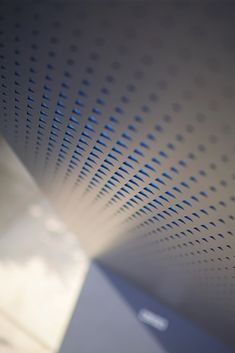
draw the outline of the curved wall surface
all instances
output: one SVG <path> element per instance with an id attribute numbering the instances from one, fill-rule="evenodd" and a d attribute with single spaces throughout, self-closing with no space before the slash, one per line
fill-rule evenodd
<path id="1" fill-rule="evenodd" d="M 84 246 L 91 255 L 144 287 L 149 291 L 226 341 L 234 344 L 235 306 L 235 243 L 234 238 L 235 176 L 235 9 L 232 2 L 194 2 L 184 3 L 144 2 L 61 2 L 36 2 L 2 3 L 0 13 L 0 68 L 1 72 L 0 97 L 0 125 L 2 133 L 66 222 L 79 236 Z"/>

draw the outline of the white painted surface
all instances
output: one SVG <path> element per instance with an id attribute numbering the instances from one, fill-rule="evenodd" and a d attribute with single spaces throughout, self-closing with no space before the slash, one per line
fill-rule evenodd
<path id="1" fill-rule="evenodd" d="M 55 352 L 59 346 L 79 292 L 82 285 L 87 266 L 87 260 L 80 248 L 75 236 L 69 232 L 57 217 L 24 169 L 5 143 L 0 139 L 0 333 L 0 353 L 12 352 L 17 353 L 34 353 Z"/>

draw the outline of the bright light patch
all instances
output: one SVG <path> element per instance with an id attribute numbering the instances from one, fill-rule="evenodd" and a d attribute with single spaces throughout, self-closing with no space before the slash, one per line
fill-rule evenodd
<path id="1" fill-rule="evenodd" d="M 138 319 L 142 322 L 155 328 L 159 330 L 160 331 L 166 331 L 169 325 L 169 321 L 165 318 L 161 317 L 161 316 L 154 313 L 146 309 L 141 309 L 138 314 Z"/>

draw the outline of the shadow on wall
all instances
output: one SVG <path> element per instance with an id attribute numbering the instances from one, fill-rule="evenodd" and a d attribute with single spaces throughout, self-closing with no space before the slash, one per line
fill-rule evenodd
<path id="1" fill-rule="evenodd" d="M 88 353 L 92 352 L 101 353 L 105 352 L 120 353 L 131 353 L 129 352 L 141 353 L 145 352 L 152 353 L 227 353 L 231 353 L 234 351 L 225 346 L 215 338 L 210 336 L 203 330 L 195 325 L 147 294 L 139 290 L 125 280 L 104 267 L 94 263 L 91 266 L 86 278 L 85 283 L 61 348 L 60 353 L 74 353 L 79 352 Z"/>

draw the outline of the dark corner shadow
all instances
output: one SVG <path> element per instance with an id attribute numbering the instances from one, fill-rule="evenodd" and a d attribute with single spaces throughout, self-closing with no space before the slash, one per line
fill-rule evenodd
<path id="1" fill-rule="evenodd" d="M 97 261 L 95 265 L 99 268 L 118 293 L 120 294 L 134 314 L 137 320 L 141 321 L 144 330 L 148 330 L 167 352 L 171 353 L 182 353 L 187 352 L 194 353 L 217 353 L 230 353 L 235 352 L 235 350 L 224 345 L 225 344 L 212 336 L 192 322 L 186 319 L 151 296 L 111 270 L 104 265 Z M 167 320 L 167 329 L 161 331 L 161 322 L 156 324 L 150 315 L 149 321 L 153 321 L 152 324 L 140 319 L 141 314 L 144 310 L 146 314 L 149 312 L 155 314 L 157 319 L 161 320 L 161 318 Z"/>
<path id="2" fill-rule="evenodd" d="M 85 280 L 81 294 L 76 304 L 74 312 L 63 341 L 60 351 L 60 353 L 161 353 L 234 353 L 232 349 L 228 348 L 221 342 L 210 336 L 204 331 L 160 303 L 121 277 L 97 262 L 93 262 L 90 267 Z M 155 329 L 148 324 L 143 322 L 145 317 L 143 314 L 140 320 L 140 313 L 143 313 L 143 309 L 145 314 L 150 312 L 150 320 Z M 162 327 L 162 320 L 169 324 Z"/>

